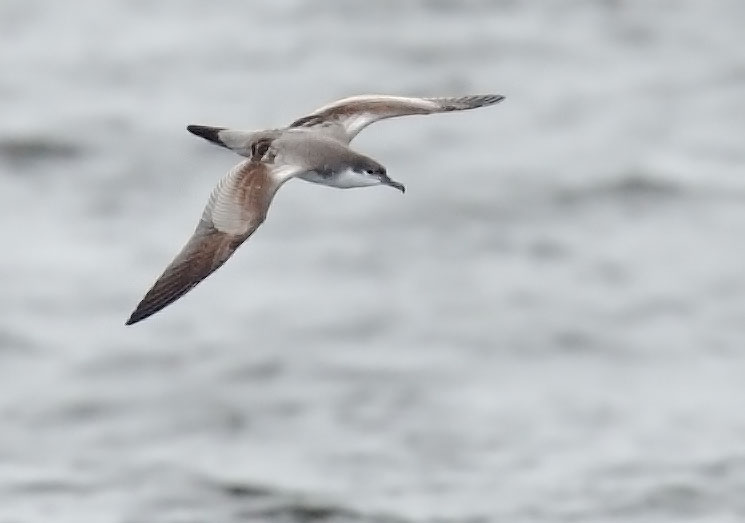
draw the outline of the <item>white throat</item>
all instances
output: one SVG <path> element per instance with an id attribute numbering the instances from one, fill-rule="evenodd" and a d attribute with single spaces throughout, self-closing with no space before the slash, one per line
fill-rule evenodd
<path id="1" fill-rule="evenodd" d="M 375 176 L 355 171 L 350 168 L 344 170 L 337 173 L 329 180 L 329 184 L 339 188 L 346 188 L 363 187 L 377 185 L 381 183 L 380 179 Z"/>

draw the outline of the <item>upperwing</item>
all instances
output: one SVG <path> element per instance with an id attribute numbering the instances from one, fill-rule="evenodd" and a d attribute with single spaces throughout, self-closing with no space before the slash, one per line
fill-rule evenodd
<path id="1" fill-rule="evenodd" d="M 339 100 L 317 109 L 308 115 L 295 120 L 289 127 L 310 127 L 335 125 L 340 127 L 340 133 L 335 133 L 336 130 L 327 130 L 328 134 L 338 134 L 348 143 L 362 130 L 370 124 L 382 119 L 408 115 L 428 114 L 472 109 L 496 104 L 505 98 L 500 95 L 472 95 L 460 97 L 443 97 L 427 98 L 405 97 L 382 95 L 360 95 Z"/>

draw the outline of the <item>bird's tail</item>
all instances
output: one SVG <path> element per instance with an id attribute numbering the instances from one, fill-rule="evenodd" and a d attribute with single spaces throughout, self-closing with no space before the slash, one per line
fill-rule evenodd
<path id="1" fill-rule="evenodd" d="M 274 138 L 279 132 L 274 130 L 264 131 L 246 131 L 229 129 L 222 127 L 218 127 L 198 125 L 188 125 L 187 130 L 193 134 L 225 148 L 229 149 L 242 156 L 251 157 L 252 153 L 251 146 L 259 140 L 263 138 Z"/>

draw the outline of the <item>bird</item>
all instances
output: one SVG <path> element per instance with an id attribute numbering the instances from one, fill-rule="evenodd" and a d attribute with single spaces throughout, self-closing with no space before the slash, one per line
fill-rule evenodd
<path id="1" fill-rule="evenodd" d="M 247 131 L 200 125 L 187 125 L 188 131 L 213 143 L 231 150 L 243 156 L 251 156 L 251 144 L 263 137 L 277 136 L 291 130 L 304 130 L 319 135 L 325 136 L 347 145 L 366 127 L 379 120 L 408 115 L 420 115 L 465 110 L 488 106 L 501 102 L 505 96 L 494 94 L 490 95 L 473 95 L 457 97 L 440 97 L 424 98 L 383 95 L 366 95 L 354 96 L 338 100 L 317 109 L 307 115 L 297 119 L 285 128 L 260 131 Z M 298 175 L 302 180 L 338 188 L 349 188 L 343 179 L 319 175 L 316 171 L 309 171 Z"/>
<path id="2" fill-rule="evenodd" d="M 501 95 L 473 95 L 457 97 L 420 98 L 383 95 L 362 95 L 342 99 L 324 106 L 282 128 L 256 131 L 246 131 L 203 125 L 187 125 L 189 132 L 245 157 L 219 181 L 210 196 L 193 233 L 181 250 L 147 292 L 126 321 L 125 325 L 132 325 L 160 311 L 180 298 L 224 264 L 264 221 L 273 198 L 279 188 L 290 179 L 296 178 L 337 188 L 348 188 L 385 185 L 404 192 L 404 185 L 390 178 L 385 167 L 375 160 L 351 149 L 348 145 L 361 130 L 378 120 L 407 115 L 419 115 L 472 109 L 496 104 L 505 98 Z"/>

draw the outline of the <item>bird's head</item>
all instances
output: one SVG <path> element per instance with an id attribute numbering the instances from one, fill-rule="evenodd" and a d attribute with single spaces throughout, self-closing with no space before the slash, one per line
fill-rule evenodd
<path id="1" fill-rule="evenodd" d="M 391 179 L 388 175 L 385 167 L 371 159 L 362 157 L 351 169 L 361 178 L 365 185 L 387 185 L 399 190 L 403 193 L 406 190 L 404 185 Z"/>

